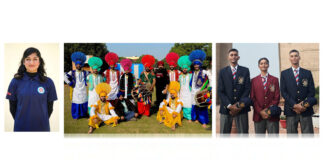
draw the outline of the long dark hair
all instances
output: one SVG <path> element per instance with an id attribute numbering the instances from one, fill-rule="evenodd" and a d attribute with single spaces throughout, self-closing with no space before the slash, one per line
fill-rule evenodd
<path id="1" fill-rule="evenodd" d="M 24 52 L 22 59 L 21 59 L 19 68 L 17 72 L 14 76 L 14 78 L 18 79 L 22 79 L 26 70 L 25 66 L 24 65 L 24 60 L 30 55 L 34 53 L 36 53 L 37 57 L 39 58 L 40 64 L 37 71 L 38 74 L 41 82 L 45 82 L 47 80 L 46 73 L 45 69 L 44 68 L 45 64 L 40 52 L 38 49 L 31 47 L 29 48 L 27 48 Z"/>

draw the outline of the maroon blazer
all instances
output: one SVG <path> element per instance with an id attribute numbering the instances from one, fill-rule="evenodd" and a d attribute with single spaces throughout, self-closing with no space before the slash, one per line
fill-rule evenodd
<path id="1" fill-rule="evenodd" d="M 263 84 L 262 80 L 261 75 L 259 75 L 252 79 L 251 84 L 251 92 L 250 96 L 253 102 L 254 113 L 253 114 L 253 121 L 258 122 L 262 120 L 262 118 L 260 114 L 260 111 L 271 106 L 278 106 L 280 99 L 280 94 L 278 78 L 275 77 L 268 74 L 268 77 L 266 86 L 266 90 L 264 90 Z M 279 117 L 270 117 L 269 120 L 272 121 L 279 121 Z"/>

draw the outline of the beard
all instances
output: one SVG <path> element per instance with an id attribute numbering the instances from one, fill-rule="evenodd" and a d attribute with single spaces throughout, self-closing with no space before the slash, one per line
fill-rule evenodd
<path id="1" fill-rule="evenodd" d="M 106 102 L 106 98 L 100 98 L 101 101 L 105 103 Z"/>

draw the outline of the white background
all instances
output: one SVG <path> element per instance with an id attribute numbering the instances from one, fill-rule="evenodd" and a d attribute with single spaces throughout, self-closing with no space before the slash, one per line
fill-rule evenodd
<path id="1" fill-rule="evenodd" d="M 324 43 L 323 30 L 323 5 L 321 1 L 309 0 L 305 1 L 297 0 L 292 1 L 274 0 L 270 1 L 252 0 L 228 0 L 224 1 L 202 0 L 189 0 L 185 1 L 169 0 L 158 1 L 150 0 L 121 0 L 117 1 L 95 0 L 64 0 L 46 1 L 42 0 L 9 0 L 0 2 L 0 60 L 3 60 L 3 44 L 10 42 L 42 42 L 46 43 L 61 42 L 61 58 L 60 69 L 62 73 L 60 79 L 63 83 L 63 42 L 179 42 L 210 42 L 214 43 L 221 42 L 269 42 L 273 43 L 284 42 L 311 42 Z M 267 138 L 263 139 L 257 138 L 216 138 L 215 134 L 210 138 L 142 138 L 138 137 L 130 138 L 64 138 L 63 129 L 63 116 L 60 117 L 60 132 L 54 133 L 4 133 L 4 113 L 0 110 L 0 154 L 2 158 L 29 159 L 97 159 L 193 159 L 318 159 L 323 158 L 323 137 L 315 138 L 281 138 L 277 139 Z M 1 75 L 0 102 L 2 107 L 5 100 L 6 88 L 3 84 L 4 63 L 0 62 Z M 63 114 L 63 101 L 61 101 L 60 110 L 62 116 Z M 63 93 L 59 98 L 63 100 Z M 63 84 L 60 88 L 63 92 Z M 213 68 L 215 74 L 215 64 Z"/>

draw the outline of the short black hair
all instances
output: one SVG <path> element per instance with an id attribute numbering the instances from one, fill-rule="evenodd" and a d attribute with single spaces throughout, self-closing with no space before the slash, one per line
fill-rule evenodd
<path id="1" fill-rule="evenodd" d="M 298 53 L 299 56 L 299 51 L 295 49 L 293 49 L 288 53 L 290 54 L 294 52 Z"/>
<path id="2" fill-rule="evenodd" d="M 233 52 L 235 52 L 239 53 L 239 51 L 237 49 L 233 48 L 229 50 L 228 53 Z"/>
<path id="3" fill-rule="evenodd" d="M 264 58 L 260 58 L 258 61 L 258 63 L 259 65 L 262 60 L 266 60 L 269 65 L 269 61 L 266 57 L 262 57 Z"/>

